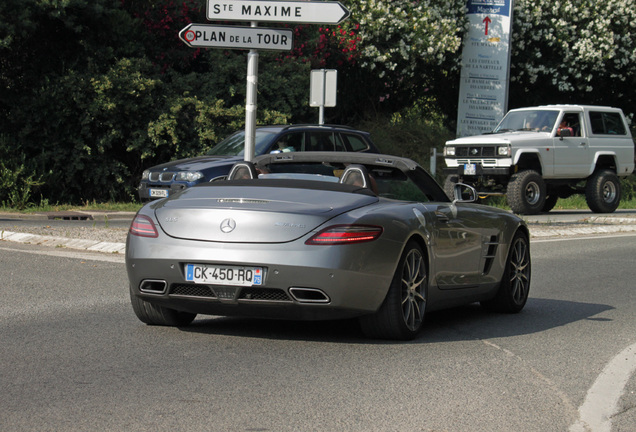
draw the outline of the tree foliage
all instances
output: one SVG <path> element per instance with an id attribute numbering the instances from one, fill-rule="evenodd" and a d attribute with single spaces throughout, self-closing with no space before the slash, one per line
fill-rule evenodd
<path id="1" fill-rule="evenodd" d="M 3 0 L 0 4 L 0 155 L 3 184 L 29 189 L 10 196 L 18 202 L 41 197 L 54 203 L 133 198 L 141 170 L 166 160 L 199 154 L 244 124 L 247 55 L 245 51 L 190 49 L 178 39 L 178 32 L 190 22 L 205 22 L 205 2 L 198 0 Z M 294 32 L 294 49 L 289 52 L 259 52 L 258 123 L 317 122 L 317 109 L 308 107 L 310 70 L 318 68 L 338 69 L 338 107 L 326 109 L 326 122 L 360 124 L 380 118 L 397 119 L 416 113 L 429 121 L 452 123 L 456 117 L 462 37 L 466 27 L 465 0 L 340 0 L 351 12 L 350 18 L 338 25 L 288 25 Z M 636 0 L 591 1 L 515 0 L 512 38 L 510 106 L 563 102 L 615 105 L 633 115 L 636 104 Z"/>
<path id="2" fill-rule="evenodd" d="M 635 111 L 636 57 L 636 0 L 616 0 L 596 1 L 590 0 L 556 1 L 517 0 L 515 4 L 512 46 L 511 79 L 511 105 L 566 102 L 577 103 L 589 103 L 619 106 L 633 117 Z"/>

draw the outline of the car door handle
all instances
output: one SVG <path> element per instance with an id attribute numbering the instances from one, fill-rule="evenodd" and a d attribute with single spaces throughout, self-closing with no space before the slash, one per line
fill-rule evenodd
<path id="1" fill-rule="evenodd" d="M 439 222 L 446 223 L 450 222 L 450 218 L 445 214 L 441 212 L 437 211 L 436 210 L 435 215 Z"/>

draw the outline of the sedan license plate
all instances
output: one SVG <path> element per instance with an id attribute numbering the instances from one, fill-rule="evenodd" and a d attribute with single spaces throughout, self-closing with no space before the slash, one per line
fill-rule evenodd
<path id="1" fill-rule="evenodd" d="M 151 198 L 152 197 L 167 197 L 168 195 L 168 191 L 163 189 L 151 189 L 149 190 Z"/>
<path id="2" fill-rule="evenodd" d="M 464 175 L 476 175 L 476 164 L 464 164 Z"/>
<path id="3" fill-rule="evenodd" d="M 263 269 L 259 267 L 225 266 L 204 265 L 192 264 L 186 264 L 186 281 L 203 284 L 241 286 L 247 286 L 262 285 L 263 281 Z"/>

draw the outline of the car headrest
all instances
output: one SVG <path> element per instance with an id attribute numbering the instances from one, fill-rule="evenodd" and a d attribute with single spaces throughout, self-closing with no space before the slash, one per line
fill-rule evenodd
<path id="1" fill-rule="evenodd" d="M 228 180 L 255 179 L 258 177 L 258 173 L 253 163 L 248 161 L 243 161 L 235 163 L 227 177 Z"/>

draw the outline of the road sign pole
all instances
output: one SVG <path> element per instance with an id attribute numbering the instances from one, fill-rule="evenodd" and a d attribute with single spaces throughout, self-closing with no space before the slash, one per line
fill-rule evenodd
<path id="1" fill-rule="evenodd" d="M 324 111 L 326 96 L 326 71 L 325 69 L 321 69 L 321 73 L 322 77 L 321 76 L 322 86 L 322 94 L 321 101 L 319 109 L 319 124 L 322 125 L 324 124 Z"/>
<path id="2" fill-rule="evenodd" d="M 315 107 L 319 107 L 319 124 L 324 124 L 324 107 L 336 107 L 337 79 L 337 70 L 318 69 L 320 70 L 311 70 L 310 89 L 310 106 Z"/>
<path id="3" fill-rule="evenodd" d="M 255 155 L 255 133 L 256 125 L 257 103 L 258 68 L 259 55 L 257 50 L 251 49 L 248 54 L 247 77 L 246 102 L 245 135 L 245 140 L 244 161 L 251 161 Z M 257 27 L 257 22 L 252 22 L 250 27 Z"/>

